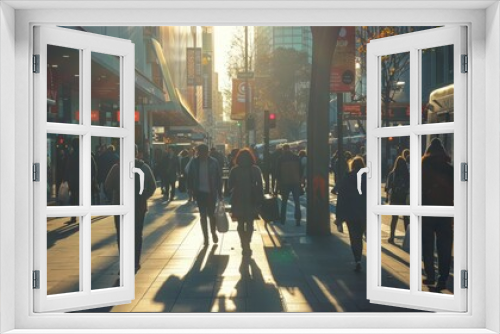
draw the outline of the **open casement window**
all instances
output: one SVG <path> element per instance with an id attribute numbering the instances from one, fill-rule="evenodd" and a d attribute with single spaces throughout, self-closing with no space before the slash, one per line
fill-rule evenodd
<path id="1" fill-rule="evenodd" d="M 41 26 L 34 29 L 34 134 L 34 290 L 34 312 L 67 311 L 127 303 L 134 299 L 134 176 L 129 169 L 134 168 L 134 44 L 127 40 L 101 36 L 69 29 Z M 107 160 L 108 175 L 98 175 L 96 167 L 97 153 L 110 155 Z M 107 239 L 121 242 L 111 242 L 115 250 L 112 256 L 92 256 L 102 251 L 102 243 L 94 241 Z M 94 228 L 92 222 L 106 218 L 110 223 L 104 228 Z M 110 177 L 108 190 L 104 189 L 106 176 Z M 63 251 L 54 251 L 52 247 L 56 242 Z M 62 231 L 65 238 L 53 238 Z M 104 152 L 103 147 L 109 147 L 109 152 Z"/>
<path id="2" fill-rule="evenodd" d="M 466 114 L 467 110 L 466 63 L 466 27 L 444 27 L 374 40 L 369 43 L 367 51 L 368 84 L 367 141 L 367 163 L 369 170 L 367 181 L 367 239 L 368 255 L 367 298 L 374 303 L 434 311 L 452 311 L 463 312 L 467 310 L 467 291 L 463 284 L 467 274 L 467 182 L 463 181 L 462 170 L 466 173 L 467 149 Z M 406 263 L 408 270 L 393 273 L 391 280 L 381 273 L 391 268 L 391 262 L 396 260 Z M 396 231 L 396 238 L 391 234 L 389 225 L 392 219 L 399 221 L 400 229 Z M 408 224 L 409 237 L 402 226 Z"/>

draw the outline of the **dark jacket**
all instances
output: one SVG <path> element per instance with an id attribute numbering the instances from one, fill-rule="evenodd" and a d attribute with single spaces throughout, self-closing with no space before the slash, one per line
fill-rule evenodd
<path id="1" fill-rule="evenodd" d="M 162 182 L 168 182 L 166 181 L 174 182 L 177 178 L 178 173 L 179 175 L 180 169 L 180 164 L 179 157 L 176 155 L 171 155 L 167 153 L 165 153 L 162 158 L 160 170 L 161 170 L 161 177 L 163 178 Z"/>
<path id="2" fill-rule="evenodd" d="M 422 205 L 449 206 L 454 206 L 454 193 L 453 170 L 453 166 L 448 162 L 446 157 L 438 156 L 427 156 L 422 159 Z"/>
<path id="3" fill-rule="evenodd" d="M 357 172 L 350 172 L 339 182 L 336 212 L 337 221 L 366 220 L 367 209 L 366 194 L 366 174 L 363 174 L 361 187 L 362 191 L 362 195 L 360 195 L 357 189 Z"/>
<path id="4" fill-rule="evenodd" d="M 217 160 L 209 156 L 207 161 L 208 165 L 209 189 L 211 194 L 217 194 L 222 199 L 222 179 L 221 170 L 219 167 Z M 199 192 L 199 170 L 200 162 L 199 157 L 194 157 L 189 163 L 187 167 L 188 172 L 187 175 L 187 185 L 189 190 L 193 191 L 194 195 Z"/>
<path id="5" fill-rule="evenodd" d="M 228 184 L 231 191 L 231 212 L 233 217 L 240 220 L 252 220 L 257 217 L 263 197 L 263 189 L 262 174 L 260 168 L 255 165 L 250 166 L 236 166 L 232 168 L 230 172 Z"/>
<path id="6" fill-rule="evenodd" d="M 142 195 L 139 194 L 140 186 L 140 179 L 138 174 L 135 174 L 135 209 L 140 211 L 147 212 L 147 201 L 154 193 L 156 189 L 156 181 L 151 169 L 144 161 L 135 158 L 135 167 L 141 169 L 144 173 L 144 189 Z M 105 181 L 105 187 L 106 191 L 112 194 L 112 205 L 120 205 L 120 164 L 115 164 L 111 169 Z"/>
<path id="7" fill-rule="evenodd" d="M 300 185 L 301 179 L 302 179 L 300 158 L 296 155 L 290 151 L 286 151 L 279 157 L 277 161 L 276 172 L 277 179 L 280 185 L 280 186 L 287 185 Z"/>

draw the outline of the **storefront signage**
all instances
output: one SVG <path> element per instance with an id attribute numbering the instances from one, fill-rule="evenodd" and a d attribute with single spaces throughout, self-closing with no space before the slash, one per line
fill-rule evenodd
<path id="1" fill-rule="evenodd" d="M 355 27 L 342 27 L 340 30 L 333 58 L 330 79 L 330 92 L 334 93 L 351 92 L 354 90 L 355 76 Z"/>

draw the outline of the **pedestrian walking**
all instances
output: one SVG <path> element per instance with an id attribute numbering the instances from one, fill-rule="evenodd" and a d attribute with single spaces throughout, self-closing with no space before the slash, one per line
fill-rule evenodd
<path id="1" fill-rule="evenodd" d="M 229 188 L 232 194 L 231 199 L 231 210 L 232 218 L 237 220 L 238 225 L 237 229 L 241 244 L 243 255 L 251 255 L 251 251 L 250 244 L 254 228 L 254 219 L 258 218 L 259 209 L 262 204 L 263 196 L 263 189 L 262 174 L 260 169 L 256 164 L 256 159 L 252 152 L 248 149 L 243 149 L 238 152 L 235 160 L 236 166 L 231 169 L 229 176 Z"/>
<path id="2" fill-rule="evenodd" d="M 301 190 L 299 194 L 304 195 L 306 191 L 306 185 L 307 177 L 306 179 L 307 171 L 307 155 L 306 150 L 300 150 L 298 155 L 300 159 L 301 173 L 302 177 L 301 178 Z"/>
<path id="3" fill-rule="evenodd" d="M 79 171 L 80 167 L 79 142 L 79 138 L 73 138 L 71 142 L 71 151 L 68 156 L 66 166 L 64 178 L 63 183 L 65 180 L 68 184 L 68 187 L 71 194 L 69 200 L 69 205 L 74 206 L 79 206 L 80 204 L 79 197 L 80 193 L 79 188 L 80 182 L 80 175 Z M 75 223 L 76 221 L 76 217 L 71 217 L 70 222 Z"/>
<path id="4" fill-rule="evenodd" d="M 405 205 L 409 204 L 408 200 L 410 184 L 410 177 L 405 159 L 401 156 L 396 158 L 393 168 L 388 175 L 385 188 L 388 200 L 391 205 Z M 394 244 L 395 232 L 399 218 L 399 215 L 393 215 L 392 218 L 390 228 L 390 237 L 388 238 L 388 242 Z M 409 216 L 403 216 L 405 231 L 407 230 L 409 223 Z"/>
<path id="5" fill-rule="evenodd" d="M 213 242 L 218 243 L 214 213 L 217 200 L 222 199 L 222 178 L 217 160 L 208 155 L 208 147 L 205 143 L 197 146 L 197 156 L 190 161 L 187 167 L 188 171 L 187 176 L 187 183 L 188 187 L 193 193 L 196 199 L 198 205 L 200 216 L 200 222 L 204 239 L 204 244 L 208 245 L 209 241 L 208 232 L 208 222 L 209 220 Z"/>
<path id="6" fill-rule="evenodd" d="M 100 196 L 100 204 L 108 204 L 112 196 L 111 194 L 106 193 L 105 186 L 104 184 L 108 174 L 111 169 L 119 160 L 119 156 L 116 154 L 114 145 L 108 145 L 101 155 L 97 158 L 97 181 L 99 186 Z"/>
<path id="7" fill-rule="evenodd" d="M 283 144 L 283 152 L 277 162 L 277 168 L 276 173 L 281 196 L 281 210 L 280 212 L 281 224 L 286 224 L 286 215 L 288 200 L 291 191 L 294 200 L 295 208 L 294 217 L 296 222 L 296 226 L 300 226 L 301 215 L 300 198 L 300 187 L 302 178 L 301 171 L 300 159 L 297 155 L 290 151 L 290 146 L 287 144 Z"/>
<path id="8" fill-rule="evenodd" d="M 143 237 L 143 230 L 145 217 L 147 210 L 147 201 L 154 193 L 156 189 L 156 180 L 150 166 L 138 158 L 139 156 L 138 146 L 136 144 L 135 149 L 135 168 L 141 169 L 144 174 L 144 184 L 143 193 L 139 195 L 140 183 L 140 179 L 138 174 L 135 175 L 135 218 L 134 222 L 135 230 L 135 273 L 140 269 L 140 260 L 142 251 Z M 105 185 L 106 191 L 112 195 L 112 204 L 116 205 L 120 205 L 120 164 L 116 163 L 111 169 L 105 181 Z M 118 248 L 120 248 L 120 231 L 121 215 L 115 215 L 114 220 L 117 237 Z"/>
<path id="9" fill-rule="evenodd" d="M 184 193 L 186 192 L 187 186 L 186 184 L 187 174 L 186 168 L 190 160 L 190 158 L 188 150 L 184 149 L 179 154 L 180 166 L 179 177 L 178 188 L 179 192 Z"/>
<path id="10" fill-rule="evenodd" d="M 363 247 L 363 235 L 366 230 L 366 175 L 363 173 L 361 186 L 362 190 L 361 196 L 357 190 L 357 174 L 360 169 L 366 167 L 362 157 L 356 156 L 349 162 L 349 171 L 340 182 L 338 188 L 338 199 L 336 215 L 336 219 L 341 224 L 344 220 L 347 224 L 351 247 L 355 262 L 355 271 L 358 272 L 361 270 L 361 262 Z"/>
<path id="11" fill-rule="evenodd" d="M 277 163 L 283 152 L 282 147 L 277 147 L 275 151 L 270 155 L 270 165 L 269 167 L 271 179 L 272 179 L 271 184 L 271 192 L 276 195 L 278 194 L 277 174 Z"/>
<path id="12" fill-rule="evenodd" d="M 423 281 L 424 284 L 437 291 L 445 290 L 449 275 L 452 258 L 453 236 L 453 217 L 422 217 L 422 253 L 426 277 Z M 426 150 L 422 158 L 422 205 L 439 206 L 454 206 L 454 201 L 453 167 L 451 164 L 451 159 L 439 138 L 434 138 Z M 435 246 L 436 244 L 437 251 L 439 276 L 436 284 L 436 279 L 434 263 L 434 256 Z"/>
<path id="13" fill-rule="evenodd" d="M 162 192 L 165 198 L 170 199 L 168 200 L 173 201 L 175 196 L 175 187 L 178 176 L 180 172 L 180 164 L 178 156 L 175 153 L 173 146 L 168 146 L 162 158 L 161 170 L 162 176 Z"/>

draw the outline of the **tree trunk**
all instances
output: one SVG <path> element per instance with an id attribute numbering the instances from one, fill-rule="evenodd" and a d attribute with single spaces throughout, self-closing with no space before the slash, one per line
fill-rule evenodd
<path id="1" fill-rule="evenodd" d="M 309 111 L 307 115 L 307 127 L 308 133 L 307 150 L 308 154 L 307 165 L 307 235 L 330 235 L 329 186 L 329 145 L 328 141 L 329 133 L 330 70 L 340 27 L 311 27 L 313 42 L 312 65 Z"/>

